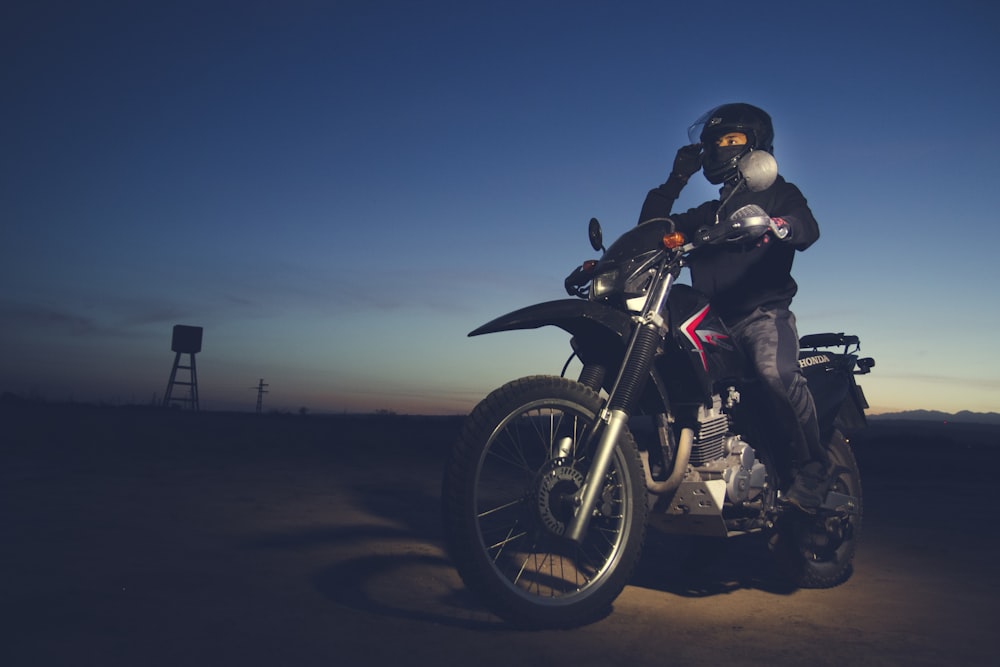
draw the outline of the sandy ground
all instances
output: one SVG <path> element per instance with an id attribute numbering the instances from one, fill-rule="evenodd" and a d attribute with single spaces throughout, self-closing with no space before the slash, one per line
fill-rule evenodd
<path id="1" fill-rule="evenodd" d="M 684 540 L 652 536 L 634 580 L 605 619 L 573 631 L 521 632 L 502 625 L 467 595 L 441 548 L 438 489 L 445 448 L 458 431 L 457 420 L 426 418 L 369 418 L 188 414 L 134 409 L 4 403 L 0 408 L 4 431 L 0 454 L 0 665 L 389 665 L 395 664 L 498 665 L 993 665 L 1000 610 L 995 530 L 990 522 L 1000 429 L 928 424 L 879 423 L 853 439 L 865 482 L 866 530 L 852 579 L 833 590 L 784 590 L 770 583 L 753 541 Z"/>

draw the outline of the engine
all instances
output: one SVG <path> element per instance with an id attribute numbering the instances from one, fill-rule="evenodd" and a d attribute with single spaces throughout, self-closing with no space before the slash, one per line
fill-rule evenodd
<path id="1" fill-rule="evenodd" d="M 712 408 L 699 408 L 698 421 L 699 426 L 693 442 L 689 463 L 696 475 L 702 480 L 725 479 L 727 500 L 734 505 L 741 505 L 758 500 L 766 482 L 766 467 L 757 459 L 754 449 L 738 435 L 732 434 L 730 417 L 723 409 L 722 397 L 715 395 Z M 731 389 L 726 403 L 732 404 L 739 400 L 735 391 Z"/>

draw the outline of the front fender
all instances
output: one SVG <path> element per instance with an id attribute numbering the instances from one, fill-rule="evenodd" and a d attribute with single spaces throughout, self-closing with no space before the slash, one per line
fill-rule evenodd
<path id="1" fill-rule="evenodd" d="M 517 310 L 497 318 L 470 332 L 469 337 L 504 331 L 531 329 L 547 326 L 554 326 L 563 329 L 572 335 L 575 341 L 574 350 L 585 363 L 594 362 L 612 367 L 619 365 L 633 330 L 634 322 L 627 313 L 602 303 L 575 299 L 565 299 L 541 303 Z M 666 389 L 654 366 L 650 371 L 650 382 L 640 400 L 639 413 L 653 414 L 669 410 L 670 403 Z"/>
<path id="2" fill-rule="evenodd" d="M 566 331 L 579 340 L 592 340 L 596 338 L 607 338 L 609 334 L 623 341 L 631 334 L 633 323 L 628 314 L 604 304 L 577 299 L 563 299 L 537 304 L 516 310 L 495 319 L 479 327 L 467 335 L 474 336 L 505 331 L 531 329 L 547 326 L 555 326 Z"/>

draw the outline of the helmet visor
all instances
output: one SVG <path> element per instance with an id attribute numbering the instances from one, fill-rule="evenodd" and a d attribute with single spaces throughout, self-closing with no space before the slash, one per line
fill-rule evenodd
<path id="1" fill-rule="evenodd" d="M 713 108 L 701 115 L 688 129 L 688 137 L 691 144 L 700 143 L 701 141 L 701 136 L 706 124 L 710 119 L 717 108 Z"/>

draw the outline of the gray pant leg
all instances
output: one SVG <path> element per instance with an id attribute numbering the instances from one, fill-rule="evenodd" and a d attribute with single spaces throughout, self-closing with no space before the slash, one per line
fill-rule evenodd
<path id="1" fill-rule="evenodd" d="M 779 421 L 792 442 L 795 462 L 799 467 L 809 460 L 817 460 L 828 466 L 828 455 L 821 442 L 814 401 L 798 363 L 799 346 L 794 314 L 785 308 L 760 309 L 730 327 L 730 331 L 751 361 L 757 373 L 769 390 Z"/>

